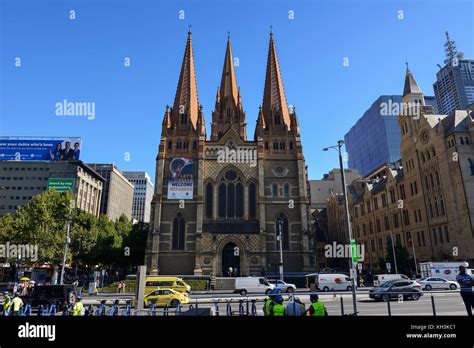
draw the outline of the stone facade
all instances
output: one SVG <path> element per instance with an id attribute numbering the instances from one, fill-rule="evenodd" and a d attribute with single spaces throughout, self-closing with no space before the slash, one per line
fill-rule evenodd
<path id="1" fill-rule="evenodd" d="M 407 69 L 403 99 L 405 108 L 398 117 L 401 134 L 401 163 L 388 164 L 378 169 L 362 180 L 355 180 L 350 187 L 351 220 L 356 241 L 365 245 L 365 269 L 379 270 L 378 260 L 385 257 L 387 253 L 386 247 L 389 240 L 406 247 L 411 257 L 415 257 L 417 262 L 462 260 L 474 265 L 474 231 L 472 222 L 474 217 L 474 122 L 471 116 L 473 107 L 466 110 L 456 110 L 448 115 L 435 115 L 432 107 L 425 104 L 424 97 L 411 72 Z M 342 204 L 334 197 L 328 201 L 328 213 L 329 225 L 334 227 L 332 233 L 340 232 L 338 225 L 343 225 Z M 342 234 L 347 235 L 345 227 Z"/>
<path id="2" fill-rule="evenodd" d="M 314 269 L 315 261 L 311 227 L 308 223 L 309 201 L 307 193 L 306 170 L 296 112 L 288 109 L 273 37 L 271 33 L 263 102 L 259 112 L 253 141 L 247 140 L 245 115 L 234 69 L 230 39 L 227 44 L 221 83 L 216 96 L 215 108 L 212 113 L 211 134 L 207 139 L 203 111 L 198 102 L 191 33 L 189 33 L 175 100 L 172 108 L 166 107 L 156 165 L 155 193 L 152 202 L 151 222 L 146 251 L 146 263 L 151 274 L 200 274 L 227 275 L 228 268 L 232 266 L 235 275 L 247 276 L 261 273 L 262 269 L 274 272 L 280 259 L 276 228 L 277 221 L 281 223 L 285 272 L 306 272 Z M 171 199 L 168 195 L 171 161 L 176 158 L 194 162 L 192 199 Z M 247 157 L 234 160 L 232 156 L 224 157 L 226 153 L 245 153 Z"/>

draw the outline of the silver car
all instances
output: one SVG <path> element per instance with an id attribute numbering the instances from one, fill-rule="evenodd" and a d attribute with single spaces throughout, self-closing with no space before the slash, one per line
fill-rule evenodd
<path id="1" fill-rule="evenodd" d="M 428 277 L 430 278 L 425 278 L 418 281 L 422 286 L 423 290 L 430 291 L 436 289 L 438 289 L 455 290 L 459 288 L 459 284 L 455 281 L 450 281 L 443 278 L 435 277 Z"/>
<path id="2" fill-rule="evenodd" d="M 285 292 L 290 293 L 295 291 L 296 290 L 296 286 L 293 284 L 283 282 L 285 281 L 277 280 L 269 280 L 269 283 L 275 286 L 275 288 L 280 289 L 281 292 Z"/>

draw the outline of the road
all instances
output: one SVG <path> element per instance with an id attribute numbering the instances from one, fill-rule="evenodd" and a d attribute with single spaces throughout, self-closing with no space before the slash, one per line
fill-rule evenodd
<path id="1" fill-rule="evenodd" d="M 447 293 L 434 291 L 436 292 L 426 292 L 418 301 L 408 300 L 401 302 L 394 300 L 390 302 L 391 312 L 392 315 L 401 315 L 432 316 L 433 312 L 431 296 L 433 295 L 436 309 L 436 315 L 440 316 L 447 315 L 457 315 L 466 316 L 466 311 L 458 292 L 451 292 Z M 214 301 L 219 300 L 219 307 L 220 315 L 225 315 L 227 307 L 227 302 L 231 304 L 232 311 L 237 316 L 239 309 L 239 300 L 250 301 L 253 299 L 259 300 L 256 305 L 258 315 L 263 315 L 262 308 L 262 301 L 266 296 L 262 295 L 248 296 L 242 296 L 234 294 L 192 294 L 190 297 L 190 303 L 193 307 L 206 308 L 211 308 L 211 312 L 214 313 L 215 309 Z M 386 302 L 376 302 L 368 297 L 368 291 L 359 291 L 357 295 L 357 306 L 358 314 L 364 316 L 388 316 L 388 307 Z M 328 311 L 329 315 L 333 315 L 338 316 L 342 315 L 341 310 L 341 296 L 343 299 L 344 313 L 348 314 L 353 312 L 352 303 L 352 296 L 350 292 L 343 294 L 320 294 L 320 301 L 324 302 Z M 107 295 L 89 296 L 84 296 L 84 303 L 87 307 L 90 304 L 97 306 L 101 299 L 106 299 L 108 304 L 112 303 L 113 299 L 120 298 L 123 305 L 127 299 L 132 299 L 134 295 L 112 294 Z M 295 293 L 308 308 L 310 304 L 308 293 Z M 288 294 L 282 294 L 285 299 L 285 304 L 288 303 Z M 183 306 L 183 310 L 188 310 L 189 304 Z M 170 315 L 174 314 L 174 309 L 170 309 Z M 246 311 L 246 302 L 244 302 L 244 311 Z M 159 308 L 159 313 L 163 310 Z M 251 304 L 248 309 L 251 310 Z"/>

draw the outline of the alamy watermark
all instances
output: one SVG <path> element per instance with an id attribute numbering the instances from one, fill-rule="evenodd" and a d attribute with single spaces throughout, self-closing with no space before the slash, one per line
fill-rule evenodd
<path id="1" fill-rule="evenodd" d="M 0 259 L 8 259 L 13 258 L 15 259 L 20 258 L 23 260 L 30 260 L 34 262 L 38 260 L 38 244 L 10 244 L 10 241 L 5 244 L 0 244 Z"/>
<path id="2" fill-rule="evenodd" d="M 248 148 L 240 148 L 236 150 L 228 147 L 223 148 L 225 149 L 219 149 L 217 152 L 217 163 L 248 163 L 250 167 L 255 167 L 257 164 L 257 150 Z"/>
<path id="3" fill-rule="evenodd" d="M 382 102 L 380 105 L 380 115 L 385 116 L 410 116 L 416 119 L 420 118 L 421 103 L 409 102 L 396 102 L 391 99 L 386 102 Z"/>
<path id="4" fill-rule="evenodd" d="M 88 119 L 91 120 L 95 119 L 95 102 L 72 102 L 65 99 L 61 102 L 57 102 L 55 105 L 55 112 L 56 116 L 87 116 Z"/>
<path id="5" fill-rule="evenodd" d="M 326 258 L 351 258 L 351 244 L 337 244 L 335 241 L 331 244 L 326 244 L 324 248 Z M 359 262 L 363 262 L 365 253 L 365 244 L 358 244 L 354 247 L 357 254 Z"/>

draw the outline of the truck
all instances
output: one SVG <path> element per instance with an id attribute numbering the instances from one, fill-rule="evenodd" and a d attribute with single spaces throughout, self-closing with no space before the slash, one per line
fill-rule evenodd
<path id="1" fill-rule="evenodd" d="M 472 271 L 469 267 L 469 263 L 462 261 L 457 261 L 453 262 L 425 262 L 419 264 L 420 268 L 421 278 L 435 277 L 439 277 L 448 280 L 455 281 L 457 276 L 459 272 L 459 266 L 465 266 L 467 274 L 472 275 Z"/>

